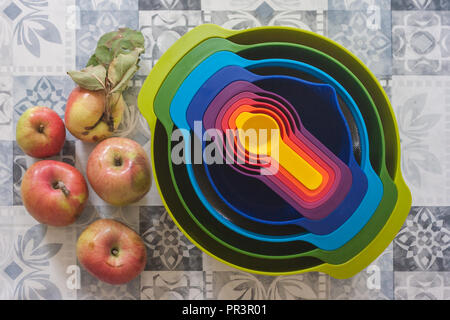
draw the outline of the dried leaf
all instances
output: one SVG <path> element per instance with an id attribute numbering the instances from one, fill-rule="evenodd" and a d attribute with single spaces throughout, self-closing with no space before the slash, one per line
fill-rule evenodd
<path id="1" fill-rule="evenodd" d="M 95 55 L 96 54 L 92 55 L 88 61 L 87 65 L 85 66 L 87 67 L 92 66 L 96 66 L 100 64 L 97 59 Z"/>
<path id="2" fill-rule="evenodd" d="M 99 63 L 104 65 L 107 66 L 110 64 L 113 59 L 113 54 L 110 49 L 105 46 L 97 46 L 95 53 L 95 56 L 97 60 Z"/>
<path id="3" fill-rule="evenodd" d="M 81 87 L 93 91 L 104 90 L 105 88 L 106 70 L 104 66 L 100 65 L 96 66 L 90 66 L 80 71 L 73 71 L 67 72 L 74 82 L 75 82 Z"/>
<path id="4" fill-rule="evenodd" d="M 133 65 L 128 69 L 120 81 L 113 89 L 111 92 L 112 93 L 121 92 L 125 90 L 128 86 L 129 82 L 139 69 L 140 68 L 136 65 Z"/>
<path id="5" fill-rule="evenodd" d="M 139 57 L 142 51 L 142 48 L 135 48 L 131 53 L 125 54 L 121 54 L 112 61 L 109 67 L 108 72 L 108 78 L 111 83 L 113 88 L 114 88 L 120 83 L 128 84 L 128 82 L 134 74 L 135 67 L 136 67 L 139 61 Z"/>
<path id="6" fill-rule="evenodd" d="M 100 38 L 98 42 L 97 47 L 95 54 L 96 60 L 91 58 L 88 63 L 88 65 L 95 65 L 95 63 L 102 63 L 108 68 L 109 64 L 117 57 L 121 54 L 125 54 L 129 53 L 138 48 L 142 49 L 142 53 L 144 51 L 145 39 L 141 32 L 127 28 L 122 28 L 117 31 L 107 33 Z"/>

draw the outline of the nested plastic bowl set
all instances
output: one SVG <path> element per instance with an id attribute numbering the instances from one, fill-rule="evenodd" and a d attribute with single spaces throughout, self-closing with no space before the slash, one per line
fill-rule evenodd
<path id="1" fill-rule="evenodd" d="M 263 27 L 237 31 L 227 30 L 215 25 L 206 24 L 191 30 L 170 47 L 153 68 L 139 94 L 138 105 L 152 132 L 151 156 L 155 182 L 167 211 L 184 234 L 204 252 L 233 267 L 250 272 L 269 275 L 280 275 L 316 271 L 324 272 L 336 278 L 348 278 L 363 270 L 381 254 L 398 233 L 410 210 L 411 194 L 402 177 L 400 166 L 400 146 L 396 120 L 387 96 L 377 79 L 357 57 L 340 45 L 324 37 L 308 31 L 285 27 Z M 179 153 L 183 161 L 174 161 L 173 156 Z"/>

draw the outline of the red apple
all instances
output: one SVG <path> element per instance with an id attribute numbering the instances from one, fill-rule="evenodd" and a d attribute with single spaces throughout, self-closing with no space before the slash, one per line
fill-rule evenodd
<path id="1" fill-rule="evenodd" d="M 74 167 L 62 162 L 50 160 L 44 160 L 35 163 L 27 170 L 22 180 L 21 191 L 23 203 L 27 210 L 35 219 L 41 223 L 53 226 L 66 226 L 72 224 L 82 212 L 88 198 L 88 191 L 87 184 L 82 174 Z"/>
<path id="2" fill-rule="evenodd" d="M 144 149 L 135 141 L 125 138 L 110 138 L 99 143 L 89 156 L 87 164 L 87 176 L 90 183 L 95 192 L 105 201 L 116 206 L 123 206 L 138 201 L 149 191 L 151 184 L 151 176 L 149 159 Z"/>
<path id="3" fill-rule="evenodd" d="M 67 128 L 74 136 L 83 141 L 90 142 L 96 142 L 104 139 L 110 137 L 115 129 L 117 129 L 121 121 L 126 104 L 121 94 L 113 94 L 110 98 L 109 105 L 111 118 L 105 114 L 107 104 L 105 104 L 105 95 L 104 91 L 92 91 L 77 86 L 71 93 L 67 102 L 65 114 L 65 123 Z M 111 126 L 108 122 L 107 118 L 112 119 Z"/>
<path id="4" fill-rule="evenodd" d="M 49 108 L 48 107 L 36 106 L 25 111 L 19 119 L 16 128 L 16 140 L 23 152 L 30 156 L 38 158 L 43 158 L 52 156 L 58 154 L 61 150 L 65 141 L 66 132 L 64 124 L 56 112 Z"/>
<path id="5" fill-rule="evenodd" d="M 102 219 L 94 222 L 86 228 L 80 236 L 77 243 L 77 257 L 83 267 L 90 273 L 102 281 L 112 284 L 123 284 L 132 280 L 140 274 L 144 269 L 146 262 L 146 248 L 140 236 L 134 231 L 125 225 L 117 221 L 109 219 Z"/>

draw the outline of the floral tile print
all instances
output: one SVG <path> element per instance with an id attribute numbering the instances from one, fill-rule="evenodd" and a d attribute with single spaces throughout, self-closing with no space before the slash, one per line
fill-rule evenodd
<path id="1" fill-rule="evenodd" d="M 450 70 L 450 50 L 448 44 L 450 37 L 450 11 L 392 11 L 392 18 L 393 66 L 393 73 L 401 75 L 411 74 L 422 75 L 448 75 Z"/>
<path id="2" fill-rule="evenodd" d="M 393 272 L 381 271 L 374 269 L 367 269 L 348 279 L 335 279 L 330 277 L 329 284 L 330 290 L 329 299 L 336 300 L 393 300 L 393 280 Z"/>
<path id="3" fill-rule="evenodd" d="M 236 11 L 232 10 L 226 11 L 211 11 L 208 16 L 205 13 L 205 21 L 207 21 L 221 26 L 228 29 L 238 30 L 261 26 L 273 25 L 276 26 L 286 26 L 299 28 L 313 31 L 317 31 L 319 23 L 317 18 L 318 14 L 316 11 L 298 11 L 300 10 L 279 11 L 275 10 L 264 1 L 261 5 L 254 10 L 250 11 Z"/>
<path id="4" fill-rule="evenodd" d="M 158 271 L 181 271 L 197 271 L 202 270 L 202 252 L 192 244 L 181 232 L 170 217 L 164 207 L 156 206 L 146 207 L 140 207 L 140 233 L 147 247 L 148 253 L 148 258 L 145 270 Z"/>
<path id="5" fill-rule="evenodd" d="M 13 144 L 13 184 L 12 188 L 13 196 L 13 205 L 23 205 L 20 188 L 22 182 L 22 178 L 26 171 L 28 167 L 32 165 L 32 160 L 27 158 L 27 157 L 19 147 L 15 141 Z"/>
<path id="6" fill-rule="evenodd" d="M 14 78 L 14 93 L 13 97 L 14 109 L 13 117 L 14 123 L 13 133 L 15 134 L 16 126 L 17 122 L 20 117 L 26 110 L 35 106 L 45 106 L 50 108 L 56 112 L 63 120 L 67 99 L 75 85 L 69 76 L 44 76 L 40 77 L 34 76 L 18 76 Z M 66 139 L 71 141 L 76 139 L 66 130 Z"/>
<path id="7" fill-rule="evenodd" d="M 383 10 L 390 10 L 391 0 L 335 0 L 328 0 L 328 10 L 369 10 L 374 7 L 377 7 Z"/>
<path id="8" fill-rule="evenodd" d="M 201 0 L 139 0 L 139 10 L 201 10 Z"/>
<path id="9" fill-rule="evenodd" d="M 392 10 L 450 10 L 450 2 L 441 0 L 391 0 Z"/>
<path id="10" fill-rule="evenodd" d="M 100 11 L 104 10 L 108 11 L 115 10 L 123 10 L 127 11 L 132 10 L 138 10 L 138 0 L 77 0 L 77 4 L 80 9 L 81 10 L 85 11 L 89 10 Z"/>
<path id="11" fill-rule="evenodd" d="M 65 74 L 66 71 L 73 68 L 75 60 L 74 41 L 74 27 L 68 22 L 73 18 L 72 13 L 67 9 L 75 5 L 75 0 L 51 1 L 42 1 L 38 3 L 28 1 L 12 0 L 3 1 L 0 20 L 2 25 L 6 26 L 3 37 L 6 39 L 12 29 L 11 47 L 14 70 L 14 74 L 18 75 L 47 74 Z"/>
<path id="12" fill-rule="evenodd" d="M 20 187 L 22 182 L 22 179 L 27 169 L 33 164 L 40 160 L 25 155 L 16 142 L 14 141 L 12 146 L 13 152 L 13 170 L 12 168 L 13 178 L 12 190 L 13 194 L 13 205 L 22 205 L 23 203 L 21 197 Z M 47 159 L 53 160 L 62 161 L 71 165 L 75 166 L 75 141 L 66 141 L 59 155 L 54 156 Z"/>
<path id="13" fill-rule="evenodd" d="M 141 300 L 201 300 L 205 299 L 205 273 L 201 271 L 144 271 L 141 275 Z"/>
<path id="14" fill-rule="evenodd" d="M 13 57 L 12 47 L 11 44 L 13 40 L 13 28 L 12 23 L 9 17 L 7 16 L 9 3 L 3 1 L 0 5 L 0 75 L 4 74 L 9 75 L 12 73 Z"/>
<path id="15" fill-rule="evenodd" d="M 80 13 L 80 25 L 76 32 L 77 57 L 76 62 L 77 69 L 85 68 L 86 64 L 96 47 L 97 42 L 102 35 L 108 32 L 114 31 L 121 27 L 128 27 L 134 29 L 138 29 L 138 10 L 106 11 L 107 10 L 98 11 L 88 11 L 82 10 Z"/>
<path id="16" fill-rule="evenodd" d="M 151 69 L 165 51 L 177 40 L 188 31 L 204 22 L 201 11 L 185 10 L 172 11 L 168 10 L 161 10 L 157 11 L 139 11 L 139 28 L 145 37 L 146 45 L 145 52 L 141 57 L 140 69 L 138 73 L 141 75 L 148 75 Z"/>
<path id="17" fill-rule="evenodd" d="M 277 276 L 279 277 L 255 275 L 238 271 L 224 272 L 212 272 L 208 271 L 206 277 L 209 298 L 220 300 L 296 300 L 327 299 L 327 287 L 326 289 L 327 276 L 321 273 L 311 273 L 288 276 Z"/>
<path id="18" fill-rule="evenodd" d="M 391 37 L 391 16 L 390 11 L 385 10 L 363 11 L 351 11 L 333 10 L 327 12 L 327 36 L 339 43 L 351 51 L 367 65 L 376 76 L 388 76 L 392 74 Z"/>
<path id="19" fill-rule="evenodd" d="M 13 180 L 13 153 L 12 155 L 13 147 L 13 141 L 0 141 L 0 206 L 7 206 L 13 204 L 13 191 L 11 187 Z"/>
<path id="20" fill-rule="evenodd" d="M 413 206 L 429 206 L 450 204 L 450 160 L 448 147 L 450 136 L 448 111 L 450 111 L 450 77 L 412 76 L 393 76 L 392 83 L 392 101 L 398 124 L 401 143 L 401 161 L 402 171 L 407 184 L 412 191 Z"/>
<path id="21" fill-rule="evenodd" d="M 446 271 L 450 270 L 450 207 L 413 207 L 403 227 L 394 240 L 394 271 Z"/>
<path id="22" fill-rule="evenodd" d="M 219 1 L 215 0 L 202 0 L 202 10 L 209 11 L 221 11 L 225 10 L 244 11 L 254 10 L 263 4 L 269 6 L 275 10 L 327 10 L 328 4 L 328 0 L 238 0 L 240 1 L 232 0 L 223 0 Z"/>
<path id="23" fill-rule="evenodd" d="M 0 206 L 0 219 L 1 223 L 0 230 L 0 300 L 9 300 L 14 298 L 14 287 L 12 281 L 9 276 L 7 278 L 5 275 L 5 271 L 11 263 L 14 253 L 14 216 L 13 207 L 7 206 Z M 19 269 L 13 266 L 9 269 L 11 274 L 19 274 Z"/>
<path id="24" fill-rule="evenodd" d="M 140 283 L 140 275 L 126 284 L 120 285 L 112 285 L 101 281 L 89 274 L 85 269 L 81 269 L 81 273 L 80 277 L 81 283 L 80 288 L 77 293 L 77 299 L 80 300 L 140 300 L 140 294 L 139 289 Z"/>
<path id="25" fill-rule="evenodd" d="M 110 205 L 95 206 L 88 203 L 86 207 L 83 212 L 74 224 L 74 226 L 77 230 L 77 235 L 80 235 L 82 231 L 95 221 L 99 219 L 113 219 L 121 222 L 125 224 L 129 227 L 137 232 L 139 231 L 139 208 L 131 206 L 121 207 L 117 207 Z"/>
<path id="26" fill-rule="evenodd" d="M 12 117 L 13 119 L 13 77 L 7 76 L 0 76 L 0 136 L 2 140 L 13 140 L 15 136 L 13 132 Z"/>
<path id="27" fill-rule="evenodd" d="M 39 105 L 48 107 L 54 110 L 62 118 L 64 117 L 65 107 L 68 97 L 71 91 L 75 86 L 69 77 L 41 76 L 43 77 L 29 76 L 19 76 L 14 78 L 14 106 L 15 121 L 29 108 Z"/>
<path id="28" fill-rule="evenodd" d="M 75 264 L 75 236 L 74 229 L 70 227 L 64 228 L 55 228 L 37 223 L 26 211 L 22 206 L 7 209 L 10 216 L 0 213 L 0 250 L 3 254 L 0 260 L 0 296 L 8 299 L 31 300 L 47 300 L 74 299 L 76 292 L 66 285 L 68 275 L 66 271 Z"/>
<path id="29" fill-rule="evenodd" d="M 293 280 L 292 292 L 298 292 L 297 296 L 305 298 L 309 298 L 332 299 L 393 299 L 393 268 L 392 245 L 389 246 L 372 264 L 351 279 L 339 280 L 323 274 L 319 273 L 319 277 L 315 279 L 313 288 L 316 293 L 313 294 L 304 288 L 295 289 L 296 282 L 307 282 L 308 278 L 308 274 L 303 275 L 289 276 L 284 280 Z M 213 287 L 216 283 L 216 274 L 227 274 L 235 274 L 236 270 L 204 254 L 204 265 L 203 270 L 206 271 L 207 291 L 207 298 L 217 298 L 217 287 Z M 242 294 L 245 299 L 257 299 L 249 290 L 249 285 L 243 284 Z M 235 290 L 227 287 L 221 294 L 226 295 L 240 294 Z M 261 295 L 266 299 L 278 299 L 271 293 L 267 292 Z M 234 284 L 238 286 L 240 282 L 236 281 Z M 281 281 L 281 286 L 286 282 Z M 285 286 L 291 286 L 288 282 Z M 225 295 L 223 299 L 229 299 Z M 249 275 L 250 278 L 255 276 Z M 290 298 L 295 298 L 295 295 Z M 281 291 L 283 289 L 276 289 Z"/>
<path id="30" fill-rule="evenodd" d="M 402 300 L 450 300 L 450 272 L 395 272 L 394 276 L 395 278 L 395 299 Z"/>

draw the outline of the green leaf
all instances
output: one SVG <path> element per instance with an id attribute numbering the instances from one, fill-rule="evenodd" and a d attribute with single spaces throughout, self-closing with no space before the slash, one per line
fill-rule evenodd
<path id="1" fill-rule="evenodd" d="M 110 64 L 114 57 L 110 49 L 105 46 L 99 46 L 96 48 L 95 55 L 95 56 L 98 62 L 106 66 Z"/>
<path id="2" fill-rule="evenodd" d="M 88 61 L 87 66 L 87 67 L 91 66 L 95 66 L 99 65 L 99 63 L 95 55 L 96 54 L 92 55 Z"/>
<path id="3" fill-rule="evenodd" d="M 132 52 L 124 54 L 119 54 L 111 63 L 108 70 L 108 78 L 111 83 L 113 88 L 124 79 L 125 75 L 129 75 L 128 70 L 133 67 L 137 65 L 139 61 L 139 57 L 142 51 L 142 48 L 135 48 Z M 128 82 L 131 78 L 123 80 Z"/>
<path id="4" fill-rule="evenodd" d="M 101 36 L 98 42 L 98 46 L 107 46 L 108 48 L 108 43 L 112 41 L 117 35 L 118 33 L 117 31 L 113 31 L 105 34 Z"/>
<path id="5" fill-rule="evenodd" d="M 135 48 L 140 48 L 144 49 L 145 45 L 145 39 L 142 33 L 139 31 L 133 30 L 128 28 L 123 31 L 124 37 L 124 39 L 128 40 L 132 43 Z"/>
<path id="6" fill-rule="evenodd" d="M 107 33 L 100 37 L 95 52 L 90 58 L 85 69 L 78 71 L 71 71 L 69 74 L 75 82 L 84 88 L 91 90 L 106 90 L 109 92 L 121 92 L 127 88 L 130 81 L 139 68 L 138 65 L 140 55 L 144 52 L 145 40 L 141 32 L 127 28 L 121 28 L 119 30 Z"/>
<path id="7" fill-rule="evenodd" d="M 141 32 L 127 28 L 122 28 L 117 31 L 110 32 L 105 34 L 99 39 L 95 53 L 95 58 L 90 59 L 87 66 L 93 65 L 102 64 L 107 68 L 112 61 L 121 54 L 126 54 L 131 52 L 138 47 L 144 51 L 145 43 L 145 39 Z"/>
<path id="8" fill-rule="evenodd" d="M 96 91 L 105 89 L 106 71 L 105 67 L 102 64 L 97 66 L 90 66 L 80 71 L 69 71 L 68 73 L 71 78 L 75 82 L 81 87 L 89 90 Z"/>
<path id="9" fill-rule="evenodd" d="M 122 42 L 121 40 L 120 50 L 121 48 L 121 53 L 129 52 L 133 51 L 133 49 L 137 48 L 134 45 L 132 41 L 128 40 L 123 40 Z"/>

